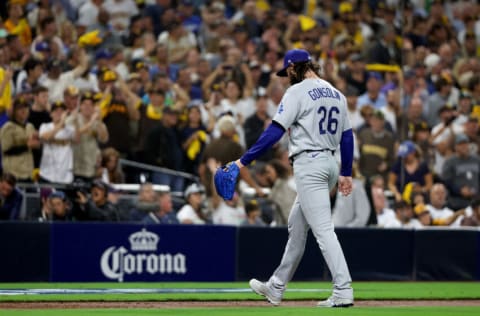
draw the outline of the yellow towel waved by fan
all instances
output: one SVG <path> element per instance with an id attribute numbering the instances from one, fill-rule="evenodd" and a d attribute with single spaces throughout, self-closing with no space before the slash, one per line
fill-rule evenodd
<path id="1" fill-rule="evenodd" d="M 195 160 L 195 159 L 200 152 L 202 147 L 202 143 L 205 143 L 207 139 L 207 135 L 205 131 L 201 130 L 200 130 L 196 132 L 197 136 L 191 143 L 189 146 L 187 150 L 187 157 L 191 160 Z"/>
<path id="2" fill-rule="evenodd" d="M 100 30 L 95 30 L 90 32 L 89 32 L 82 35 L 78 40 L 78 45 L 82 47 L 87 47 L 85 46 L 93 47 L 99 45 L 103 40 L 100 36 Z"/>

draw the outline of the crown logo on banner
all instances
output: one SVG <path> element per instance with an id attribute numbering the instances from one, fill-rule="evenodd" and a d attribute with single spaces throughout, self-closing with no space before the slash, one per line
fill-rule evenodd
<path id="1" fill-rule="evenodd" d="M 134 251 L 157 251 L 157 246 L 159 239 L 160 239 L 158 235 L 143 228 L 141 231 L 131 234 L 128 239 L 131 245 L 131 249 Z"/>

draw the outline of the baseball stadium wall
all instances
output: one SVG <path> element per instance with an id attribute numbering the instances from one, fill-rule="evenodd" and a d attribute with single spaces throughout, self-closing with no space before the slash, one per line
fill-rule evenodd
<path id="1" fill-rule="evenodd" d="M 278 228 L 256 228 L 220 226 L 118 224 L 93 223 L 22 223 L 2 222 L 0 226 L 0 282 L 60 282 L 207 281 L 211 282 L 243 281 L 252 277 L 267 279 L 280 261 L 288 234 L 286 227 Z M 366 229 L 336 229 L 354 280 L 480 280 L 480 229 L 431 229 L 417 230 L 364 228 Z M 314 238 L 310 233 L 307 242 L 304 256 L 293 280 L 329 280 L 328 271 Z"/>

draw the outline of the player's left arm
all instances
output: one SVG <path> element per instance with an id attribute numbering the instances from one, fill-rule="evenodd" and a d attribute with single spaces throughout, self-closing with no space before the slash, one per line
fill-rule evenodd
<path id="1" fill-rule="evenodd" d="M 338 181 L 338 189 L 344 196 L 348 196 L 352 192 L 353 188 L 352 177 L 352 168 L 354 153 L 354 138 L 352 129 L 351 124 L 346 115 L 346 111 L 347 105 L 346 99 L 343 95 L 342 98 L 344 109 L 343 113 L 345 113 L 344 120 L 343 130 L 340 141 L 341 166 L 340 171 L 340 175 Z"/>

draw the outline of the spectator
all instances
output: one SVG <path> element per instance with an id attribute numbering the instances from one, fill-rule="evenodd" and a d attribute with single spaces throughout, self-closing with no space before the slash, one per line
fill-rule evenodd
<path id="1" fill-rule="evenodd" d="M 386 224 L 394 220 L 396 215 L 394 211 L 388 207 L 388 205 L 383 188 L 372 186 L 372 202 L 376 215 L 376 222 L 379 227 L 385 227 Z"/>
<path id="2" fill-rule="evenodd" d="M 460 218 L 464 218 L 465 213 L 464 209 L 459 210 L 444 218 L 433 218 L 426 205 L 422 203 L 415 206 L 414 211 L 418 219 L 423 226 L 451 226 L 456 227 L 459 225 L 454 224 Z"/>
<path id="3" fill-rule="evenodd" d="M 56 59 L 52 59 L 48 61 L 46 66 L 47 72 L 46 76 L 41 77 L 39 84 L 49 89 L 49 102 L 59 101 L 57 100 L 63 101 L 63 94 L 65 90 L 68 86 L 73 85 L 75 79 L 79 77 L 87 70 L 88 64 L 88 60 L 85 51 L 81 49 L 81 56 L 78 64 L 71 71 L 62 72 L 62 65 L 60 60 Z"/>
<path id="4" fill-rule="evenodd" d="M 23 200 L 23 195 L 20 190 L 16 186 L 16 177 L 12 174 L 4 172 L 0 179 L 0 220 L 17 220 L 21 219 L 21 208 Z"/>
<path id="5" fill-rule="evenodd" d="M 131 153 L 133 141 L 133 134 L 129 126 L 139 120 L 139 114 L 138 107 L 141 102 L 140 98 L 133 93 L 125 82 L 117 77 L 116 73 L 108 69 L 102 69 L 100 75 L 99 88 L 104 95 L 100 105 L 102 119 L 108 130 L 109 137 L 105 145 L 114 148 L 119 151 L 122 157 L 129 157 Z M 119 89 L 114 86 L 115 82 L 118 82 Z"/>
<path id="6" fill-rule="evenodd" d="M 95 95 L 91 92 L 84 92 L 81 97 L 79 113 L 76 115 L 70 115 L 67 121 L 67 125 L 72 125 L 77 132 L 79 139 L 73 146 L 73 154 L 74 160 L 73 169 L 74 177 L 83 181 L 90 182 L 94 179 L 97 160 L 100 150 L 97 142 L 104 143 L 107 141 L 109 136 L 108 131 L 105 125 L 100 119 L 99 111 L 95 107 Z"/>
<path id="7" fill-rule="evenodd" d="M 16 83 L 16 93 L 18 94 L 30 91 L 38 87 L 38 81 L 43 73 L 43 69 L 44 70 L 42 61 L 32 57 L 25 62 L 23 69 L 17 76 Z"/>
<path id="8" fill-rule="evenodd" d="M 112 203 L 108 201 L 108 193 L 109 189 L 107 184 L 100 180 L 94 180 L 90 192 L 90 197 L 87 196 L 85 192 L 77 191 L 77 193 L 79 208 L 75 213 L 77 220 L 92 221 L 117 221 L 119 220 L 117 208 Z"/>
<path id="9" fill-rule="evenodd" d="M 13 69 L 10 68 L 8 62 L 8 54 L 7 49 L 8 48 L 4 47 L 0 49 L 0 112 L 5 112 L 6 110 L 11 108 L 12 102 L 12 85 L 11 81 L 13 76 Z"/>
<path id="10" fill-rule="evenodd" d="M 5 20 L 4 25 L 7 31 L 11 34 L 18 35 L 23 46 L 27 46 L 31 44 L 32 38 L 32 33 L 29 25 L 27 21 L 24 17 L 24 13 L 21 1 L 9 1 L 7 5 L 8 11 L 8 18 Z"/>
<path id="11" fill-rule="evenodd" d="M 146 161 L 151 164 L 156 166 L 178 171 L 184 171 L 184 164 L 183 160 L 184 156 L 180 141 L 179 133 L 177 128 L 178 124 L 178 113 L 173 107 L 165 107 L 160 125 L 151 130 L 146 139 L 144 148 Z M 183 191 L 183 178 L 175 174 L 156 171 L 152 173 L 152 183 L 168 185 L 172 191 L 179 192 Z"/>
<path id="12" fill-rule="evenodd" d="M 155 191 L 151 183 L 144 183 L 140 185 L 137 199 L 130 213 L 130 221 L 140 221 L 151 212 L 156 212 L 158 209 L 158 195 Z"/>
<path id="13" fill-rule="evenodd" d="M 353 185 L 353 189 L 351 194 L 347 196 L 342 195 L 337 191 L 334 205 L 332 217 L 335 227 L 366 227 L 371 210 L 364 184 L 362 180 L 358 178 L 356 170 L 354 173 Z"/>
<path id="14" fill-rule="evenodd" d="M 246 149 L 250 148 L 257 140 L 260 136 L 264 130 L 271 122 L 271 118 L 268 113 L 268 97 L 264 88 L 257 97 L 256 104 L 256 111 L 251 116 L 247 117 L 243 127 L 245 133 Z M 271 148 L 263 154 L 258 160 L 263 161 L 268 161 L 274 158 L 274 154 L 275 152 L 274 148 Z"/>
<path id="15" fill-rule="evenodd" d="M 244 150 L 242 146 L 235 140 L 236 132 L 235 120 L 230 116 L 224 115 L 217 123 L 218 128 L 221 136 L 212 140 L 207 146 L 204 151 L 201 159 L 201 163 L 199 167 L 199 173 L 202 184 L 207 188 L 207 196 L 212 196 L 211 188 L 212 174 L 207 165 L 209 159 L 212 158 L 216 160 L 220 165 L 224 165 L 240 156 Z M 240 178 L 244 180 L 248 185 L 254 188 L 259 196 L 263 196 L 263 192 L 259 186 L 254 182 L 247 168 L 242 168 L 240 172 Z"/>
<path id="16" fill-rule="evenodd" d="M 186 56 L 189 50 L 197 46 L 197 41 L 195 35 L 190 31 L 185 28 L 179 18 L 175 18 L 172 22 L 168 24 L 167 30 L 162 32 L 158 37 L 158 43 L 166 46 L 168 50 L 168 59 L 170 63 L 177 64 L 183 64 Z"/>
<path id="17" fill-rule="evenodd" d="M 462 133 L 463 131 L 463 127 L 465 122 L 467 122 L 472 112 L 472 107 L 473 103 L 472 96 L 467 92 L 462 92 L 460 95 L 457 108 L 456 118 L 454 119 L 452 123 L 454 130 L 455 133 Z"/>
<path id="18" fill-rule="evenodd" d="M 438 114 L 439 109 L 446 104 L 453 105 L 457 104 L 457 100 L 451 100 L 450 95 L 452 91 L 453 83 L 452 79 L 448 76 L 443 76 L 436 81 L 436 92 L 429 97 L 428 102 L 424 109 L 424 113 L 428 123 L 431 128 L 441 122 L 440 121 Z"/>
<path id="19" fill-rule="evenodd" d="M 357 106 L 360 110 L 363 106 L 368 105 L 372 105 L 376 109 L 381 109 L 387 105 L 387 100 L 384 94 L 380 90 L 383 83 L 383 79 L 381 74 L 377 72 L 369 72 L 367 76 L 366 87 L 366 92 L 358 97 L 357 102 Z"/>
<path id="20" fill-rule="evenodd" d="M 294 181 L 288 169 L 279 160 L 275 159 L 270 161 L 265 165 L 264 172 L 266 176 L 267 183 L 271 190 L 268 198 L 277 204 L 277 211 L 274 216 L 275 226 L 283 226 L 287 224 L 291 209 L 296 199 L 297 193 Z"/>
<path id="21" fill-rule="evenodd" d="M 415 125 L 426 120 L 423 115 L 423 100 L 419 97 L 415 97 L 411 99 L 409 106 L 406 111 L 398 118 L 399 121 L 397 133 L 399 140 L 401 141 L 409 139 L 412 139 L 414 133 Z"/>
<path id="22" fill-rule="evenodd" d="M 380 35 L 373 47 L 372 47 L 368 53 L 369 59 L 369 63 L 390 64 L 401 64 L 401 53 L 396 43 L 396 37 L 394 25 L 387 24 L 382 26 L 380 31 Z"/>
<path id="23" fill-rule="evenodd" d="M 118 151 L 111 147 L 106 147 L 102 152 L 102 160 L 101 164 L 103 168 L 102 176 L 102 180 L 106 183 L 111 184 L 125 183 L 125 177 L 123 172 L 120 167 L 119 163 L 120 155 Z"/>
<path id="24" fill-rule="evenodd" d="M 50 111 L 51 106 L 48 100 L 48 89 L 42 86 L 38 86 L 32 91 L 34 96 L 32 105 L 29 112 L 28 122 L 34 126 L 37 131 L 42 124 L 51 122 Z M 42 143 L 39 148 L 33 148 L 32 150 L 34 161 L 34 168 L 39 168 L 42 152 Z"/>
<path id="25" fill-rule="evenodd" d="M 395 217 L 390 219 L 385 223 L 384 228 L 421 228 L 422 224 L 418 220 L 414 218 L 414 214 L 411 205 L 410 205 L 404 201 L 397 201 L 394 206 L 395 213 Z"/>
<path id="26" fill-rule="evenodd" d="M 78 10 L 77 28 L 79 34 L 83 34 L 86 31 L 88 26 L 93 25 L 97 23 L 97 18 L 102 4 L 105 0 L 85 0 Z"/>
<path id="27" fill-rule="evenodd" d="M 385 114 L 385 119 L 389 124 L 392 128 L 392 133 L 397 134 L 397 118 L 401 115 L 400 98 L 400 94 L 399 90 L 395 88 L 396 89 L 389 89 L 386 93 L 387 100 L 387 104 L 381 111 Z"/>
<path id="28" fill-rule="evenodd" d="M 147 137 L 151 132 L 153 130 L 162 124 L 163 111 L 165 106 L 165 91 L 151 86 L 148 90 L 148 95 L 150 103 L 147 105 L 141 105 L 139 109 L 139 116 L 138 127 L 136 135 L 136 141 L 134 147 L 134 156 L 136 160 L 141 161 L 145 160 L 144 153 Z"/>
<path id="29" fill-rule="evenodd" d="M 204 206 L 204 198 L 205 190 L 203 186 L 197 183 L 193 183 L 187 187 L 185 191 L 184 196 L 186 203 L 182 208 L 178 211 L 177 216 L 178 221 L 182 224 L 206 224 L 210 222 L 205 213 Z"/>
<path id="30" fill-rule="evenodd" d="M 48 45 L 52 53 L 50 57 L 56 60 L 60 60 L 64 58 L 64 44 L 60 38 L 57 33 L 57 27 L 56 22 L 54 16 L 49 15 L 40 20 L 39 27 L 39 32 L 35 38 L 32 42 L 30 48 L 31 53 L 35 55 L 37 45 L 43 42 Z"/>
<path id="31" fill-rule="evenodd" d="M 33 103 L 29 112 L 28 122 L 29 122 L 38 130 L 43 123 L 47 123 L 51 121 L 50 112 L 51 107 L 49 101 L 49 96 L 48 89 L 42 86 L 39 86 L 33 90 L 34 98 Z"/>
<path id="32" fill-rule="evenodd" d="M 447 187 L 449 192 L 448 201 L 448 205 L 451 209 L 456 210 L 467 207 L 474 196 L 480 192 L 480 157 L 473 155 L 469 152 L 469 142 L 468 137 L 464 134 L 458 134 L 455 138 L 455 154 L 446 160 L 442 172 L 442 179 Z"/>
<path id="33" fill-rule="evenodd" d="M 388 173 L 393 165 L 395 158 L 395 140 L 392 133 L 385 129 L 385 118 L 383 112 L 379 110 L 375 110 L 368 121 L 370 126 L 361 130 L 358 134 L 357 141 L 358 139 L 360 153 L 359 164 L 359 168 L 364 176 L 368 178 L 379 173 L 386 181 L 387 179 Z"/>
<path id="34" fill-rule="evenodd" d="M 0 134 L 0 138 L 2 154 L 2 164 L 4 172 L 8 172 L 13 174 L 19 182 L 31 182 L 34 165 L 32 149 L 40 147 L 40 142 L 38 137 L 38 133 L 32 124 L 27 122 L 29 111 L 29 105 L 23 97 L 19 97 L 14 102 L 10 120 L 1 128 Z"/>
<path id="35" fill-rule="evenodd" d="M 362 55 L 358 53 L 350 54 L 349 60 L 349 64 L 347 65 L 348 69 L 346 76 L 346 83 L 353 87 L 358 94 L 361 95 L 366 92 L 366 82 L 367 74 L 365 68 L 365 63 L 364 59 Z"/>
<path id="36" fill-rule="evenodd" d="M 162 192 L 158 194 L 158 209 L 155 211 L 149 212 L 148 215 L 143 218 L 142 222 L 145 224 L 180 224 L 176 216 L 175 210 L 173 208 L 172 200 L 170 192 Z"/>
<path id="37" fill-rule="evenodd" d="M 57 101 L 52 105 L 51 114 L 52 122 L 48 123 L 44 123 L 40 126 L 39 133 L 39 137 L 43 144 L 40 166 L 40 177 L 42 181 L 68 184 L 73 182 L 73 155 L 72 142 L 77 138 L 77 132 L 72 125 L 66 125 L 67 112 L 66 111 L 66 106 L 62 101 Z"/>
<path id="38" fill-rule="evenodd" d="M 246 205 L 245 206 L 246 217 L 247 217 L 241 224 L 241 226 L 247 226 L 264 227 L 266 226 L 265 222 L 261 219 L 261 213 L 262 211 L 257 200 L 253 199 L 249 201 L 248 201 Z"/>
<path id="39" fill-rule="evenodd" d="M 465 210 L 465 215 L 461 220 L 460 224 L 462 225 L 460 226 L 480 226 L 480 199 L 478 198 L 474 198 L 476 199 L 473 199 L 469 206 L 469 211 Z"/>
<path id="40" fill-rule="evenodd" d="M 398 158 L 389 173 L 388 180 L 388 187 L 390 191 L 394 193 L 397 202 L 402 200 L 402 193 L 405 187 L 409 183 L 419 183 L 422 192 L 427 192 L 431 189 L 433 182 L 433 176 L 428 166 L 422 157 L 421 153 L 415 144 L 411 141 L 408 140 L 401 143 L 398 150 Z"/>
<path id="41" fill-rule="evenodd" d="M 75 86 L 74 85 L 70 85 L 64 90 L 63 95 L 63 99 L 66 106 L 66 110 L 68 115 L 75 113 L 75 115 L 78 111 L 80 97 L 80 93 L 79 89 Z"/>
<path id="42" fill-rule="evenodd" d="M 65 194 L 63 191 L 52 191 L 48 197 L 48 200 L 46 204 L 46 207 L 42 208 L 41 214 L 37 221 L 41 222 L 62 221 L 67 221 L 71 220 L 69 212 L 69 203 Z"/>
<path id="43" fill-rule="evenodd" d="M 101 38 L 101 42 L 97 48 L 105 48 L 112 47 L 116 45 L 122 45 L 122 39 L 121 35 L 116 31 L 114 26 L 111 21 L 111 16 L 112 12 L 107 11 L 103 6 L 98 13 L 97 18 L 97 23 L 89 25 L 87 29 L 87 33 L 92 32 L 98 32 L 98 36 Z"/>
<path id="44" fill-rule="evenodd" d="M 110 14 L 110 22 L 113 27 L 112 32 L 121 35 L 127 35 L 129 30 L 130 22 L 130 18 L 138 14 L 139 12 L 137 6 L 133 0 L 106 0 L 102 5 L 103 9 Z"/>
<path id="45" fill-rule="evenodd" d="M 453 153 L 452 147 L 452 142 L 454 135 L 453 127 L 452 123 L 455 118 L 454 113 L 454 109 L 448 105 L 444 105 L 439 109 L 438 113 L 441 122 L 436 125 L 432 128 L 431 135 L 433 149 L 434 155 L 434 165 L 433 167 L 434 177 L 439 178 L 441 177 L 443 166 L 446 159 Z"/>
<path id="46" fill-rule="evenodd" d="M 212 130 L 215 123 L 213 115 L 207 114 L 209 117 L 209 125 L 207 128 L 202 122 L 202 104 L 191 103 L 187 110 L 187 122 L 180 132 L 180 136 L 183 150 L 185 154 L 184 161 L 185 159 L 185 170 L 192 174 L 198 174 L 198 168 L 202 154 L 209 140 L 209 132 Z"/>

